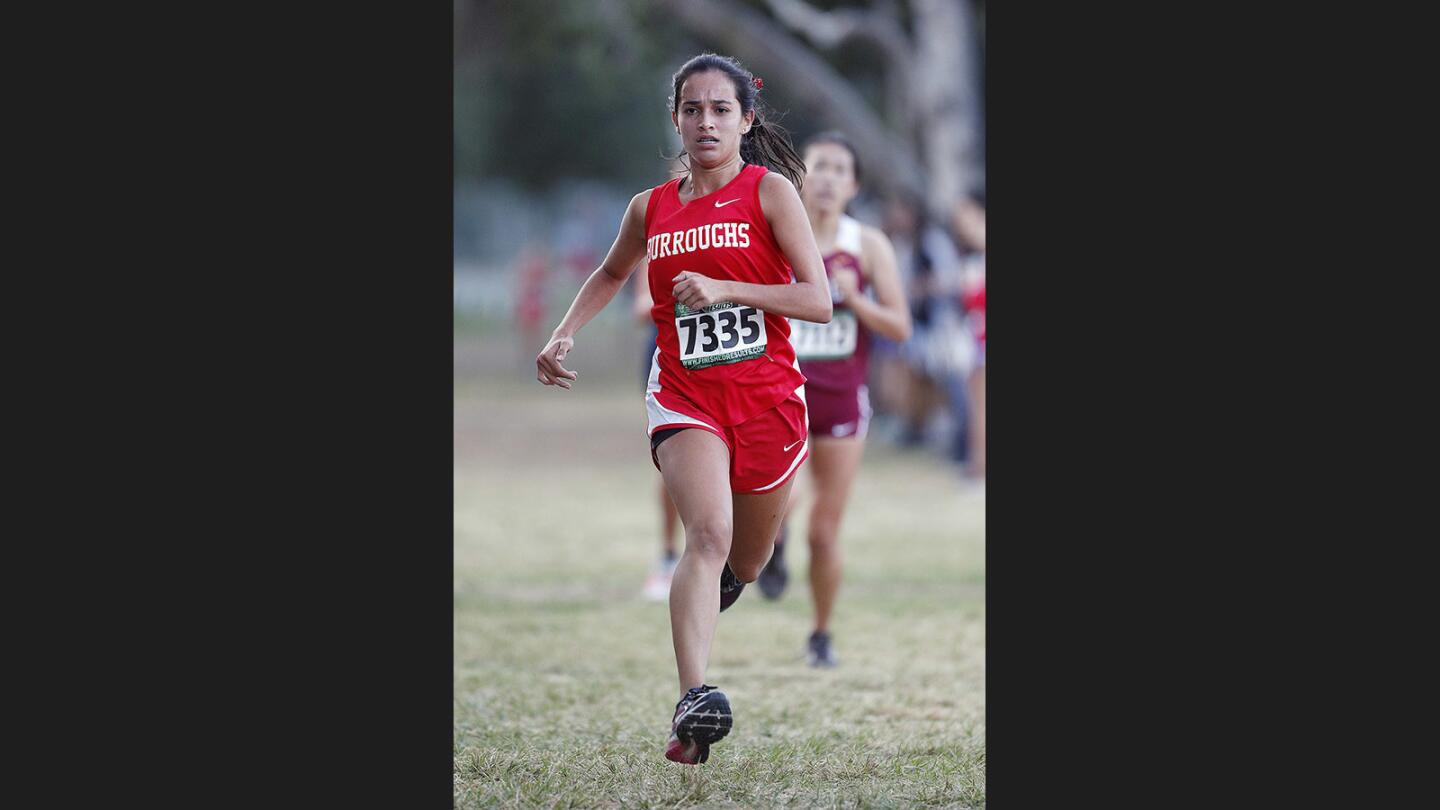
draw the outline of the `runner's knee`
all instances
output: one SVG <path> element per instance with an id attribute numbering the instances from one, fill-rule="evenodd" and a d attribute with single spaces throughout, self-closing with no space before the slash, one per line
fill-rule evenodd
<path id="1" fill-rule="evenodd" d="M 694 553 L 705 559 L 724 561 L 728 556 L 731 547 L 732 527 L 729 521 L 721 517 L 696 520 L 685 527 L 686 553 Z"/>
<path id="2" fill-rule="evenodd" d="M 761 571 L 764 567 L 765 561 L 748 561 L 732 559 L 728 562 L 736 578 L 743 582 L 749 583 L 757 580 Z"/>
<path id="3" fill-rule="evenodd" d="M 823 552 L 833 550 L 838 543 L 839 527 L 839 522 L 838 518 L 817 515 L 812 518 L 808 534 L 809 546 L 812 552 L 817 551 Z"/>

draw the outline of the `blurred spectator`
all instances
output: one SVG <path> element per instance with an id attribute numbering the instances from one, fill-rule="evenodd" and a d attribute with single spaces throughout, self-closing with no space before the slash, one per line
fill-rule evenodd
<path id="1" fill-rule="evenodd" d="M 568 205 L 553 236 L 565 266 L 569 269 L 572 278 L 582 280 L 588 277 L 599 265 L 604 256 L 603 248 L 608 247 L 603 230 L 609 223 L 601 226 L 601 232 L 597 236 L 597 226 L 600 222 L 598 206 L 592 193 L 580 193 Z"/>
<path id="2" fill-rule="evenodd" d="M 967 329 L 973 336 L 977 349 L 968 382 L 969 406 L 969 457 L 966 471 L 971 477 L 984 479 L 985 473 L 985 348 L 986 332 L 985 311 L 986 289 L 985 260 L 985 211 L 983 207 L 983 197 L 962 199 L 957 205 L 953 217 L 953 224 L 964 252 L 960 301 Z"/>
<path id="3" fill-rule="evenodd" d="M 517 269 L 514 275 L 516 286 L 514 298 L 514 321 L 519 338 L 522 368 L 527 369 L 534 364 L 533 346 L 544 344 L 543 325 L 545 321 L 545 301 L 550 272 L 550 254 L 545 242 L 533 239 L 520 253 L 517 262 Z"/>
<path id="4" fill-rule="evenodd" d="M 965 323 L 961 300 L 965 269 L 964 257 L 944 228 L 930 221 L 919 199 L 902 195 L 892 200 L 886 213 L 886 228 L 895 247 L 897 261 L 911 307 L 914 329 L 910 341 L 898 347 L 899 373 L 894 363 L 885 371 L 888 390 L 899 394 L 890 404 L 898 407 L 901 420 L 899 440 L 902 445 L 917 446 L 926 443 L 937 409 L 948 409 L 952 458 L 961 462 L 969 461 L 971 440 L 969 377 L 976 358 L 977 346 Z"/>

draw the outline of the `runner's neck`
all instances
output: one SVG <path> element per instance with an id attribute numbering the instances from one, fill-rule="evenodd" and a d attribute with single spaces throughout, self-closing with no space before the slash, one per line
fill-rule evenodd
<path id="1" fill-rule="evenodd" d="M 734 180 L 744 168 L 745 164 L 737 155 L 733 161 L 722 166 L 710 170 L 692 163 L 689 175 L 682 183 L 681 198 L 685 202 L 705 196 L 718 190 Z"/>
<path id="2" fill-rule="evenodd" d="M 817 245 L 822 255 L 828 254 L 834 247 L 838 229 L 841 213 L 815 212 L 809 212 L 810 223 Z"/>

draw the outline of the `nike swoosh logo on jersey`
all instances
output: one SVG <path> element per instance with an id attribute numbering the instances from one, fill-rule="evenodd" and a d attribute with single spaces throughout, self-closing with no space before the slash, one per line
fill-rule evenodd
<path id="1" fill-rule="evenodd" d="M 803 439 L 795 442 L 783 448 L 783 452 L 787 452 L 795 446 L 803 441 Z"/>
<path id="2" fill-rule="evenodd" d="M 732 203 L 740 200 L 740 198 L 738 198 L 722 203 L 717 201 L 714 206 L 718 208 Z"/>

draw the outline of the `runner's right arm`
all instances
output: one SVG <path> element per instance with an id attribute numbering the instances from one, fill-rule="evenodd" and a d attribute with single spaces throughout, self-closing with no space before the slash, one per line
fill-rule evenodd
<path id="1" fill-rule="evenodd" d="M 648 325 L 652 322 L 651 313 L 654 303 L 648 284 L 648 257 L 641 260 L 637 268 L 641 271 L 639 276 L 636 280 L 636 285 L 633 314 L 637 323 L 642 326 Z"/>
<path id="2" fill-rule="evenodd" d="M 578 374 L 563 367 L 561 362 L 574 345 L 574 335 L 608 304 L 623 286 L 639 262 L 646 254 L 645 217 L 651 190 L 646 190 L 633 197 L 622 220 L 619 232 L 604 260 L 583 285 L 547 345 L 537 357 L 537 380 L 546 385 L 557 385 L 568 390 Z"/>

